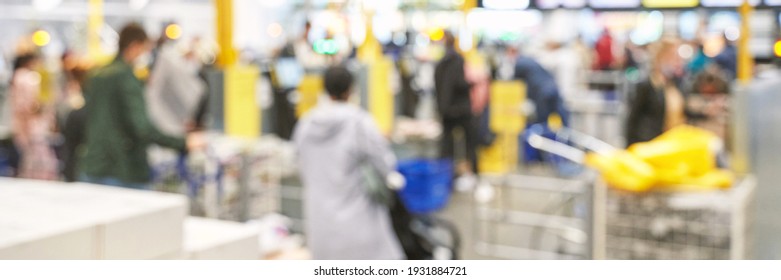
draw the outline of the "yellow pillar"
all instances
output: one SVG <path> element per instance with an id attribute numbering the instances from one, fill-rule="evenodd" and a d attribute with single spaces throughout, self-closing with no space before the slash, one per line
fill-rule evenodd
<path id="1" fill-rule="evenodd" d="M 357 56 L 359 60 L 365 63 L 372 63 L 378 60 L 382 56 L 382 52 L 380 43 L 376 39 L 373 34 L 373 25 L 372 27 L 373 12 L 369 12 L 365 14 L 366 18 L 366 26 L 365 39 L 362 45 L 358 47 L 357 52 Z"/>
<path id="2" fill-rule="evenodd" d="M 113 54 L 107 53 L 102 49 L 100 36 L 100 32 L 104 25 L 104 0 L 89 0 L 88 5 L 88 22 L 87 45 L 87 52 L 88 56 L 96 65 L 100 65 L 108 63 L 113 59 Z"/>
<path id="3" fill-rule="evenodd" d="M 741 5 L 739 9 L 741 16 L 741 35 L 738 42 L 738 53 L 737 58 L 738 62 L 737 67 L 737 78 L 742 84 L 746 84 L 751 81 L 753 74 L 753 58 L 750 52 L 749 42 L 751 38 L 750 20 L 753 9 L 748 0 L 744 0 L 743 4 Z"/>
<path id="4" fill-rule="evenodd" d="M 753 61 L 749 47 L 749 42 L 751 38 L 750 22 L 753 9 L 747 0 L 738 9 L 741 16 L 741 35 L 738 41 L 737 66 L 737 77 L 738 83 L 742 89 L 739 93 L 746 92 L 747 86 L 752 81 Z M 732 170 L 743 175 L 751 171 L 749 155 L 749 145 L 747 141 L 747 130 L 745 127 L 746 122 L 744 114 L 736 114 L 734 119 L 730 122 L 734 129 L 731 133 Z M 735 99 L 737 108 L 743 108 L 744 111 L 748 109 L 745 104 L 737 105 L 745 102 L 746 97 L 739 97 Z"/>
<path id="5" fill-rule="evenodd" d="M 380 59 L 371 65 L 369 76 L 369 109 L 377 124 L 381 132 L 387 135 L 391 133 L 393 127 L 394 115 L 394 100 L 389 79 L 388 78 L 393 67 L 391 60 L 382 56 Z"/>
<path id="6" fill-rule="evenodd" d="M 99 33 L 101 29 L 104 24 L 103 11 L 103 0 L 89 0 L 88 33 L 88 52 L 90 56 L 94 58 L 102 56 L 102 51 L 100 45 L 100 38 Z"/>
<path id="7" fill-rule="evenodd" d="M 217 41 L 220 51 L 218 55 L 217 63 L 224 68 L 235 65 L 237 61 L 237 54 L 233 46 L 233 0 L 214 0 L 216 15 L 216 29 Z"/>
<path id="8" fill-rule="evenodd" d="M 366 64 L 369 70 L 368 77 L 368 108 L 379 128 L 381 132 L 389 135 L 393 127 L 394 115 L 394 102 L 393 93 L 388 79 L 393 67 L 392 61 L 382 55 L 382 46 L 373 35 L 372 22 L 373 14 L 367 14 L 366 38 L 364 42 L 358 49 L 358 57 L 360 61 Z"/>
<path id="9" fill-rule="evenodd" d="M 299 95 L 299 99 L 296 108 L 296 117 L 300 118 L 303 116 L 316 106 L 320 95 L 324 90 L 323 79 L 321 75 L 308 74 L 303 77 L 298 87 Z"/>
<path id="10" fill-rule="evenodd" d="M 256 99 L 256 83 L 259 76 L 259 70 L 255 67 L 237 65 L 238 58 L 237 53 L 233 45 L 233 23 L 234 17 L 233 10 L 234 6 L 232 0 L 214 0 L 216 15 L 216 26 L 217 40 L 220 51 L 218 55 L 217 63 L 224 70 L 224 86 L 223 90 L 224 106 L 224 131 L 227 135 L 245 137 L 256 137 L 260 135 L 261 127 L 261 112 Z"/>
<path id="11" fill-rule="evenodd" d="M 463 24 L 464 28 L 468 28 L 467 23 L 467 16 L 473 9 L 477 7 L 477 0 L 464 0 L 462 5 L 461 10 L 463 14 Z M 468 59 L 477 55 L 476 47 L 477 43 L 474 34 L 469 35 L 473 37 L 471 43 L 469 50 L 467 50 L 466 55 L 467 59 Z M 460 50 L 460 44 L 458 49 Z"/>
<path id="12" fill-rule="evenodd" d="M 467 12 L 477 7 L 478 5 L 478 1 L 476 0 L 464 0 L 464 2 L 462 5 L 462 11 Z"/>

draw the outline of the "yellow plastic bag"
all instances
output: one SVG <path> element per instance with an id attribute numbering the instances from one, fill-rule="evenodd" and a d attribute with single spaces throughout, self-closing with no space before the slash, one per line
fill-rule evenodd
<path id="1" fill-rule="evenodd" d="M 599 171 L 606 183 L 615 188 L 629 191 L 638 192 L 648 191 L 656 182 L 656 176 L 655 171 L 652 166 L 630 153 L 621 150 L 606 154 L 588 154 L 585 159 L 585 164 Z"/>
<path id="2" fill-rule="evenodd" d="M 716 169 L 718 170 L 713 170 L 699 177 L 684 177 L 681 181 L 674 184 L 661 184 L 656 188 L 660 191 L 673 192 L 685 192 L 708 191 L 731 188 L 735 180 L 733 172 L 726 170 Z"/>
<path id="3" fill-rule="evenodd" d="M 628 148 L 630 152 L 653 166 L 657 169 L 666 170 L 674 170 L 694 176 L 701 176 L 715 169 L 716 167 L 716 156 L 714 152 L 714 147 L 719 141 L 717 136 L 706 130 L 684 125 L 672 129 L 653 140 L 649 142 L 635 144 Z"/>
<path id="4" fill-rule="evenodd" d="M 659 167 L 654 167 L 656 176 L 656 185 L 672 185 L 679 184 L 685 180 L 685 178 L 690 177 L 690 169 L 685 165 L 682 164 L 677 166 Z"/>
<path id="5" fill-rule="evenodd" d="M 717 187 L 722 189 L 726 189 L 730 188 L 734 184 L 735 178 L 734 173 L 728 170 L 717 169 L 710 172 L 702 176 L 694 178 L 690 181 L 684 181 L 684 183 L 695 184 L 703 186 Z"/>
<path id="6" fill-rule="evenodd" d="M 680 192 L 687 191 L 704 191 L 729 188 L 734 180 L 734 176 L 730 171 L 717 169 L 715 151 L 720 141 L 718 137 L 709 131 L 689 126 L 679 126 L 649 142 L 633 144 L 627 151 L 619 151 L 608 154 L 588 154 L 585 163 L 600 172 L 604 180 L 613 188 L 629 191 L 640 192 L 651 190 Z"/>

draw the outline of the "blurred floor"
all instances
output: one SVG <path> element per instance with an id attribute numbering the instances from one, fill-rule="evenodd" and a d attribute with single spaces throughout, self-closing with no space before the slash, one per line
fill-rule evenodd
<path id="1" fill-rule="evenodd" d="M 461 247 L 460 258 L 467 260 L 480 260 L 493 259 L 486 256 L 480 256 L 474 251 L 475 239 L 473 228 L 474 222 L 474 217 L 473 212 L 470 208 L 472 196 L 466 193 L 455 193 L 447 209 L 442 212 L 441 216 L 449 221 L 453 222 L 459 230 L 459 233 L 461 237 Z"/>

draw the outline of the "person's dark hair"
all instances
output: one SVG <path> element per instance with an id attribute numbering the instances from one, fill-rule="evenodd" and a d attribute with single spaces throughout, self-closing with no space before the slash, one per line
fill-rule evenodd
<path id="1" fill-rule="evenodd" d="M 59 59 L 63 61 L 70 57 L 74 55 L 74 53 L 73 51 L 69 49 L 65 49 Z"/>
<path id="2" fill-rule="evenodd" d="M 141 43 L 146 42 L 149 38 L 143 27 L 136 23 L 132 23 L 127 25 L 120 31 L 119 38 L 119 54 L 123 54 L 131 44 L 136 43 Z"/>
<path id="3" fill-rule="evenodd" d="M 455 36 L 454 35 L 451 31 L 445 31 L 444 34 L 444 40 L 446 47 L 453 48 L 455 48 L 456 40 Z"/>
<path id="4" fill-rule="evenodd" d="M 14 62 L 13 63 L 13 70 L 15 71 L 24 67 L 26 67 L 32 62 L 39 58 L 39 57 L 36 53 L 30 52 L 32 53 L 27 53 L 21 54 L 15 58 Z"/>
<path id="5" fill-rule="evenodd" d="M 29 52 L 31 53 L 24 53 L 19 55 L 14 59 L 13 64 L 13 70 L 15 76 L 16 71 L 22 68 L 30 66 L 29 65 L 29 64 L 39 58 L 38 54 L 33 52 Z M 14 83 L 14 78 L 12 77 L 10 81 L 10 85 Z"/>
<path id="6" fill-rule="evenodd" d="M 324 77 L 324 82 L 325 88 L 327 92 L 332 98 L 341 99 L 345 98 L 352 85 L 354 80 L 353 76 L 348 69 L 342 66 L 332 66 L 326 70 Z"/>
<path id="7" fill-rule="evenodd" d="M 72 78 L 83 88 L 87 79 L 87 76 L 89 72 L 89 69 L 83 66 L 77 66 L 75 67 L 69 71 Z"/>

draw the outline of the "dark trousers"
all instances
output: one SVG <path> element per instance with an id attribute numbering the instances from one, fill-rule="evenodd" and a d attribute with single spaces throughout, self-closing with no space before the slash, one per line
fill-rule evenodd
<path id="1" fill-rule="evenodd" d="M 470 164 L 474 174 L 478 174 L 477 145 L 478 147 L 477 122 L 477 118 L 467 116 L 463 117 L 450 119 L 443 119 L 443 131 L 440 154 L 441 158 L 449 158 L 454 159 L 455 155 L 454 132 L 456 128 L 462 128 L 466 144 L 466 157 Z"/>
<path id="2" fill-rule="evenodd" d="M 11 138 L 6 139 L 0 139 L 0 176 L 14 177 L 17 175 L 17 171 L 19 167 L 20 161 L 21 156 L 19 151 Z"/>
<path id="3" fill-rule="evenodd" d="M 560 117 L 562 121 L 563 126 L 569 127 L 569 123 L 570 119 L 569 112 L 565 105 L 563 100 L 558 93 L 553 94 L 545 95 L 545 97 L 541 100 L 536 102 L 536 118 L 535 123 L 541 123 L 547 126 L 548 119 L 553 113 L 557 113 Z"/>

